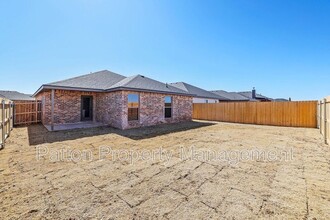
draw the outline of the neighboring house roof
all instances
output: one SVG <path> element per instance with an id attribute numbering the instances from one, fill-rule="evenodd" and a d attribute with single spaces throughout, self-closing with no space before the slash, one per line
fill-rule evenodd
<path id="1" fill-rule="evenodd" d="M 169 84 L 177 88 L 178 88 L 187 92 L 195 97 L 202 98 L 206 98 L 220 100 L 228 100 L 228 99 L 222 96 L 208 91 L 195 86 L 189 84 L 184 82 L 178 82 L 174 83 L 171 83 Z"/>
<path id="2" fill-rule="evenodd" d="M 22 100 L 25 101 L 35 100 L 32 96 L 28 94 L 24 94 L 16 91 L 6 91 L 0 90 L 0 97 L 1 97 L 14 101 Z"/>
<path id="3" fill-rule="evenodd" d="M 256 100 L 272 100 L 271 98 L 264 96 L 260 94 L 256 93 L 256 95 L 255 100 L 252 96 L 252 91 L 247 91 L 243 92 L 238 92 L 239 94 L 244 96 L 250 99 L 251 101 Z"/>
<path id="4" fill-rule="evenodd" d="M 34 96 L 44 89 L 64 89 L 69 90 L 88 91 L 103 92 L 107 91 L 126 90 L 144 91 L 165 93 L 172 94 L 191 95 L 183 90 L 174 87 L 164 83 L 139 75 L 127 77 L 111 72 L 107 70 L 97 72 L 88 74 L 64 80 L 46 84 L 42 85 L 34 95 Z"/>
<path id="5" fill-rule="evenodd" d="M 238 93 L 234 92 L 229 92 L 222 90 L 217 90 L 215 91 L 210 91 L 213 93 L 226 98 L 229 100 L 234 101 L 249 101 L 249 98 L 246 97 Z"/>
<path id="6" fill-rule="evenodd" d="M 286 102 L 290 100 L 283 98 L 275 98 L 277 99 L 273 99 L 273 101 L 278 102 Z"/>

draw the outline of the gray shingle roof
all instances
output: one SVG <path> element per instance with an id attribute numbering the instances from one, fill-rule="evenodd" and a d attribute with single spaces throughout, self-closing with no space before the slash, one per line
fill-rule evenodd
<path id="1" fill-rule="evenodd" d="M 45 86 L 51 86 L 70 87 L 79 88 L 94 89 L 98 89 L 102 90 L 110 88 L 113 85 L 126 78 L 126 77 L 113 72 L 106 70 L 102 70 L 104 71 L 100 71 L 68 79 L 55 82 L 51 83 L 45 84 Z"/>
<path id="2" fill-rule="evenodd" d="M 25 94 L 15 91 L 6 91 L 0 90 L 0 97 L 1 97 L 14 101 L 22 100 L 24 101 L 35 100 L 31 95 Z"/>
<path id="3" fill-rule="evenodd" d="M 137 75 L 129 77 L 127 77 L 111 72 L 107 70 L 97 72 L 88 74 L 64 80 L 51 83 L 45 84 L 33 95 L 35 95 L 45 88 L 61 88 L 79 90 L 105 91 L 122 90 L 126 89 L 129 90 L 135 90 L 157 92 L 174 94 L 191 95 L 185 91 L 164 83 L 145 77 L 141 75 Z"/>
<path id="4" fill-rule="evenodd" d="M 217 90 L 215 91 L 211 91 L 211 92 L 220 96 L 222 96 L 228 99 L 228 100 L 235 101 L 249 101 L 249 98 L 246 97 L 238 93 L 234 92 L 229 92 L 222 90 Z"/>
<path id="5" fill-rule="evenodd" d="M 282 98 L 277 98 L 272 100 L 275 102 L 286 102 L 290 100 L 283 98 Z"/>
<path id="6" fill-rule="evenodd" d="M 182 90 L 168 84 L 163 83 L 141 75 L 136 75 L 134 76 L 128 77 L 110 87 L 109 90 L 116 89 L 129 89 L 144 90 L 160 92 L 167 93 L 176 93 L 188 95 L 187 91 Z"/>
<path id="7" fill-rule="evenodd" d="M 208 98 L 220 100 L 228 100 L 228 98 L 222 96 L 208 91 L 203 89 L 189 84 L 184 82 L 178 82 L 169 84 L 177 88 L 178 88 L 187 92 L 195 97 L 202 98 Z"/>

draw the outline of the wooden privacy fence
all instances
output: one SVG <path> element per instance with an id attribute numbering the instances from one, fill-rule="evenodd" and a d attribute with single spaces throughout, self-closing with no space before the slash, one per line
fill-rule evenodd
<path id="1" fill-rule="evenodd" d="M 14 101 L 14 125 L 25 125 L 30 124 L 37 123 L 41 122 L 42 106 L 42 102 L 40 101 Z"/>
<path id="2" fill-rule="evenodd" d="M 324 137 L 325 143 L 328 144 L 329 144 L 330 134 L 330 96 L 318 102 L 317 115 L 317 123 L 319 130 L 320 128 L 320 132 Z"/>
<path id="3" fill-rule="evenodd" d="M 296 101 L 294 102 L 232 102 L 208 104 L 203 103 L 193 104 L 193 119 L 227 122 L 242 123 L 262 125 L 288 126 L 293 127 L 304 127 L 317 128 L 317 101 Z"/>
<path id="4" fill-rule="evenodd" d="M 4 99 L 0 98 L 1 105 L 0 108 L 0 149 L 4 148 L 6 139 L 10 136 L 10 133 L 13 128 L 13 102 L 7 99 Z"/>

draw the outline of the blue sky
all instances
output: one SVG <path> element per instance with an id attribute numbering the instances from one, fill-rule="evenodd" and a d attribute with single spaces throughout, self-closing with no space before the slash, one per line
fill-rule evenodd
<path id="1" fill-rule="evenodd" d="M 330 94 L 330 1 L 278 0 L 219 0 L 215 1 L 169 0 L 120 0 L 116 1 L 96 0 L 42 0 L 18 1 L 13 0 L 0 2 L 0 69 L 1 83 L 0 90 L 16 90 L 27 93 L 34 93 L 41 84 L 63 79 L 94 71 L 106 69 L 125 75 L 141 74 L 165 82 L 183 81 L 210 90 L 221 89 L 231 91 L 240 91 L 249 90 L 255 87 L 259 93 L 272 97 L 291 97 L 295 100 L 319 99 Z"/>

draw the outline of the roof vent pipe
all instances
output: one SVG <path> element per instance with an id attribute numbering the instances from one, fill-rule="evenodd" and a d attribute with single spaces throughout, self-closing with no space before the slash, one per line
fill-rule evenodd
<path id="1" fill-rule="evenodd" d="M 252 92 L 252 99 L 255 99 L 256 97 L 256 92 L 255 87 L 253 87 Z"/>

